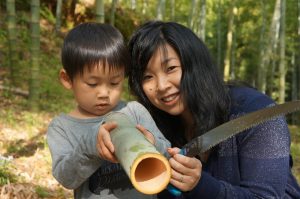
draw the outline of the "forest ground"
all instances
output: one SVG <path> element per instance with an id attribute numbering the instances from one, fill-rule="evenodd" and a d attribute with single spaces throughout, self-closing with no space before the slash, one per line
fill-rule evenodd
<path id="1" fill-rule="evenodd" d="M 49 150 L 46 141 L 46 134 L 47 126 L 54 114 L 43 112 L 30 112 L 24 109 L 22 105 L 23 97 L 16 97 L 12 100 L 3 97 L 0 90 L 0 174 L 0 199 L 32 199 L 41 198 L 58 199 L 73 198 L 72 191 L 62 188 L 53 177 L 51 173 L 51 159 Z"/>
<path id="2" fill-rule="evenodd" d="M 24 97 L 14 96 L 13 99 L 4 97 L 4 93 L 0 91 L 0 199 L 15 199 L 40 198 L 59 199 L 72 198 L 72 191 L 62 188 L 53 177 L 51 173 L 51 159 L 48 147 L 46 141 L 46 131 L 49 123 L 56 113 L 51 113 L 43 111 L 35 112 L 28 111 L 24 106 L 25 101 Z M 300 178 L 300 128 L 296 126 L 289 126 L 291 131 L 292 143 L 291 147 L 294 160 L 294 165 L 293 170 L 299 182 Z"/>

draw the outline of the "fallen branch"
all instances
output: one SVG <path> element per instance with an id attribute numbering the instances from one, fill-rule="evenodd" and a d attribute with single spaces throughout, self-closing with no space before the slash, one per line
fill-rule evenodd
<path id="1" fill-rule="evenodd" d="M 29 96 L 29 92 L 27 91 L 25 91 L 19 88 L 14 88 L 8 87 L 1 85 L 0 86 L 0 90 L 4 90 L 9 91 L 13 93 L 27 98 Z"/>

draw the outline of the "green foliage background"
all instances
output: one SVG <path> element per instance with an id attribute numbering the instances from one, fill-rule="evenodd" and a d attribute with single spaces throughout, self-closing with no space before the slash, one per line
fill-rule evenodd
<path id="1" fill-rule="evenodd" d="M 58 80 L 58 72 L 61 67 L 60 56 L 60 50 L 64 36 L 70 29 L 81 22 L 94 21 L 95 17 L 94 6 L 87 7 L 79 0 L 77 4 L 83 7 L 77 13 L 74 20 L 69 20 L 66 10 L 70 7 L 70 1 L 66 1 L 63 8 L 61 34 L 56 34 L 55 29 L 56 18 L 55 17 L 56 1 L 48 0 L 42 0 L 40 13 L 41 41 L 39 88 L 39 99 L 38 104 L 41 109 L 37 112 L 28 112 L 28 102 L 26 98 L 19 97 L 5 90 L 0 90 L 0 130 L 2 124 L 21 132 L 18 126 L 29 128 L 42 123 L 45 113 L 50 114 L 46 117 L 53 117 L 60 112 L 68 112 L 74 105 L 71 94 L 62 88 Z M 235 31 L 236 37 L 236 79 L 245 81 L 252 85 L 256 78 L 259 61 L 259 49 L 262 42 L 266 42 L 273 13 L 275 1 L 263 1 L 244 0 L 238 2 L 238 17 L 235 22 L 237 27 Z M 30 72 L 30 2 L 21 0 L 16 0 L 17 38 L 18 78 L 17 87 L 27 92 Z M 116 10 L 115 25 L 123 34 L 127 42 L 134 29 L 146 21 L 156 18 L 157 0 L 147 0 L 146 14 L 142 14 L 143 6 L 143 0 L 137 0 L 137 6 L 135 10 L 131 10 L 130 1 L 120 0 Z M 286 54 L 287 76 L 286 100 L 291 101 L 291 76 L 293 72 L 291 61 L 294 54 L 299 55 L 299 45 L 296 41 L 300 41 L 297 31 L 299 11 L 297 0 L 287 0 L 286 25 Z M 8 61 L 8 48 L 6 18 L 6 1 L 0 1 L 0 85 L 10 86 Z M 207 0 L 206 33 L 205 42 L 211 51 L 213 58 L 217 58 L 217 0 Z M 291 149 L 294 160 L 294 166 L 293 170 L 299 182 L 300 178 L 300 127 L 291 125 L 292 144 Z M 224 59 L 226 46 L 226 38 L 228 22 L 228 13 L 231 0 L 223 0 L 221 10 L 221 45 L 222 51 L 221 58 Z M 175 21 L 187 26 L 190 10 L 191 0 L 183 0 L 175 2 Z M 0 185 L 18 181 L 17 177 L 8 169 L 9 165 L 0 163 Z M 8 146 L 0 144 L 0 148 L 5 148 L 6 153 L 23 153 L 25 146 L 14 142 Z M 261 41 L 259 36 L 261 31 L 262 17 L 261 10 L 262 6 L 261 2 L 264 2 L 266 21 L 265 40 Z M 165 21 L 172 20 L 171 13 L 170 1 L 166 0 L 166 6 L 164 16 Z M 105 22 L 108 23 L 111 10 L 111 1 L 105 1 Z M 36 192 L 40 193 L 41 198 L 47 197 L 43 187 L 36 187 Z M 133 99 L 125 84 L 124 100 Z M 192 28 L 196 31 L 199 20 L 197 16 L 193 17 L 195 22 Z M 47 147 L 43 140 L 37 139 L 35 145 L 40 146 L 41 142 Z M 275 78 L 273 84 L 278 86 L 278 79 Z M 276 88 L 272 98 L 277 99 Z M 278 57 L 273 57 L 274 62 L 278 62 Z M 221 63 L 220 69 L 223 69 L 223 63 Z M 30 139 L 35 135 L 29 135 Z M 196 13 L 200 12 L 198 7 Z"/>
<path id="2" fill-rule="evenodd" d="M 51 107 L 55 109 L 53 103 L 48 103 L 47 100 L 65 103 L 64 99 L 70 97 L 59 85 L 57 78 L 58 71 L 61 67 L 60 60 L 60 49 L 64 35 L 74 26 L 82 22 L 95 20 L 95 12 L 93 6 L 86 7 L 82 1 L 77 1 L 78 9 L 74 20 L 70 21 L 67 15 L 70 2 L 63 4 L 61 35 L 55 34 L 55 23 L 56 1 L 42 0 L 40 14 L 41 35 L 40 80 L 40 108 L 46 109 Z M 266 27 L 263 41 L 259 38 L 262 22 L 262 6 L 261 1 L 244 0 L 237 3 L 238 11 L 238 16 L 235 20 L 236 28 L 235 33 L 237 37 L 236 39 L 235 68 L 236 79 L 241 80 L 253 85 L 257 76 L 257 70 L 260 61 L 259 54 L 260 46 L 267 39 L 274 8 L 275 1 L 264 1 L 265 7 Z M 24 90 L 28 90 L 28 83 L 30 75 L 30 53 L 29 48 L 30 42 L 30 5 L 28 1 L 16 0 L 17 37 L 18 53 L 18 87 Z M 115 18 L 115 25 L 123 34 L 127 42 L 136 27 L 148 20 L 156 18 L 157 1 L 153 0 L 148 0 L 145 14 L 141 13 L 144 8 L 142 0 L 136 0 L 136 9 L 132 10 L 130 6 L 130 1 L 119 1 L 116 11 Z M 299 50 L 295 41 L 299 40 L 297 31 L 298 23 L 297 19 L 298 13 L 297 0 L 287 1 L 286 24 L 286 55 L 287 75 L 286 100 L 291 99 L 291 87 L 290 83 L 292 71 L 291 60 L 294 53 L 299 54 Z M 214 0 L 206 0 L 206 35 L 205 42 L 211 51 L 212 55 L 216 62 L 217 54 L 217 23 L 218 1 Z M 0 1 L 0 8 L 1 9 L 0 18 L 0 37 L 0 54 L 1 78 L 5 85 L 9 85 L 8 51 L 6 25 L 5 21 L 6 17 L 5 1 Z M 222 48 L 221 59 L 223 60 L 225 55 L 226 45 L 226 39 L 230 1 L 224 0 L 221 5 L 221 50 Z M 175 1 L 175 21 L 187 25 L 190 11 L 191 1 L 185 0 L 180 1 Z M 171 2 L 167 0 L 165 9 L 164 18 L 165 22 L 171 20 Z M 105 22 L 109 24 L 109 20 L 111 9 L 111 1 L 105 1 Z M 192 28 L 196 33 L 199 20 L 198 15 L 200 11 L 199 0 L 194 18 L 194 23 Z M 274 78 L 275 89 L 273 99 L 277 99 L 276 89 L 278 84 L 278 79 Z M 222 62 L 219 69 L 223 70 L 223 64 Z M 272 59 L 278 62 L 277 56 Z"/>

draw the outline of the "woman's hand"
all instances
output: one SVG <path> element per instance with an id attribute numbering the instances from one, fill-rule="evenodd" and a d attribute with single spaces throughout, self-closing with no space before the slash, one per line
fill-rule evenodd
<path id="1" fill-rule="evenodd" d="M 142 126 L 143 125 L 138 124 L 137 126 L 136 124 L 136 128 L 146 137 L 148 141 L 154 145 L 155 145 L 155 141 L 154 137 L 147 129 Z"/>
<path id="2" fill-rule="evenodd" d="M 168 160 L 172 168 L 171 174 L 171 178 L 170 183 L 182 191 L 191 191 L 198 183 L 201 177 L 202 167 L 201 161 L 196 158 L 192 158 L 179 154 L 180 150 L 179 148 L 169 148 L 168 151 L 171 156 L 172 157 Z"/>
<path id="3" fill-rule="evenodd" d="M 118 161 L 114 154 L 114 147 L 111 141 L 110 132 L 111 131 L 115 128 L 117 127 L 117 123 L 113 122 L 108 122 L 103 124 L 102 124 L 99 129 L 99 131 L 97 137 L 97 147 L 99 154 L 101 158 L 107 160 L 111 162 L 117 163 Z"/>

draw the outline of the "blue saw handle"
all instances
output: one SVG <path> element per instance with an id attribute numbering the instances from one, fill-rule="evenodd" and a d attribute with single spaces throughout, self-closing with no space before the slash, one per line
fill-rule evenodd
<path id="1" fill-rule="evenodd" d="M 172 195 L 176 196 L 180 196 L 182 193 L 180 190 L 171 184 L 168 184 L 167 189 Z M 181 149 L 179 153 L 179 154 L 186 155 L 186 151 L 185 149 Z"/>
<path id="2" fill-rule="evenodd" d="M 171 194 L 177 197 L 181 195 L 182 193 L 182 192 L 171 184 L 168 184 L 167 189 Z"/>

